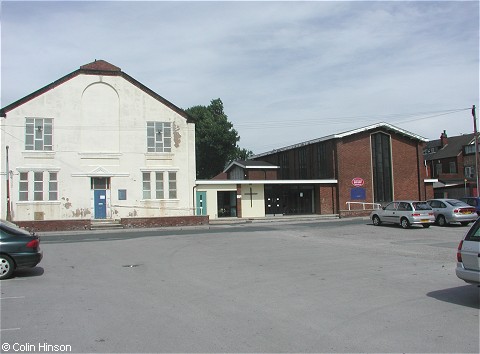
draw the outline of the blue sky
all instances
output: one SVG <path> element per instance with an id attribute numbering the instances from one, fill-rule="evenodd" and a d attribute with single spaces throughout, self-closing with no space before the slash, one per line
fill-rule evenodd
<path id="1" fill-rule="evenodd" d="M 225 112 L 242 139 L 238 145 L 258 153 L 384 121 L 430 139 L 438 139 L 443 129 L 450 136 L 473 132 L 473 122 L 470 109 L 474 104 L 479 107 L 479 2 L 408 1 L 331 1 L 279 2 L 227 1 L 205 2 L 123 1 L 1 2 L 1 107 L 7 105 L 96 59 L 106 60 L 181 108 L 210 104 L 211 99 L 222 98 Z"/>

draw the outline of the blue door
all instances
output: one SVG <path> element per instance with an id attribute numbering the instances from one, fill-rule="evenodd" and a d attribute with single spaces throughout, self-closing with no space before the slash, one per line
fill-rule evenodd
<path id="1" fill-rule="evenodd" d="M 95 211 L 94 209 L 95 215 L 95 219 L 105 219 L 106 217 L 106 190 L 94 190 L 94 195 Z"/>
<path id="2" fill-rule="evenodd" d="M 202 191 L 202 192 L 197 191 L 196 196 L 196 215 L 207 215 L 206 195 L 206 192 Z"/>

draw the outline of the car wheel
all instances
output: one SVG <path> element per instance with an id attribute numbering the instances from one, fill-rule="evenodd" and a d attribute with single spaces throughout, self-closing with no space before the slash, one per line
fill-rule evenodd
<path id="1" fill-rule="evenodd" d="M 461 222 L 461 225 L 464 226 L 468 226 L 469 222 Z"/>
<path id="2" fill-rule="evenodd" d="M 381 225 L 381 221 L 379 217 L 376 215 L 375 214 L 372 218 L 373 224 L 375 226 L 377 226 Z"/>
<path id="3" fill-rule="evenodd" d="M 406 229 L 410 227 L 410 223 L 409 223 L 408 219 L 404 218 L 402 218 L 400 222 L 401 227 L 404 229 Z"/>
<path id="4" fill-rule="evenodd" d="M 438 225 L 444 227 L 442 226 L 446 226 L 447 223 L 445 217 L 442 215 L 440 215 L 438 216 L 436 221 Z"/>
<path id="5" fill-rule="evenodd" d="M 0 280 L 6 279 L 10 277 L 12 275 L 15 266 L 13 261 L 9 256 L 5 255 L 0 255 Z"/>
<path id="6" fill-rule="evenodd" d="M 430 226 L 430 224 L 423 224 L 421 225 L 425 228 L 429 228 Z"/>

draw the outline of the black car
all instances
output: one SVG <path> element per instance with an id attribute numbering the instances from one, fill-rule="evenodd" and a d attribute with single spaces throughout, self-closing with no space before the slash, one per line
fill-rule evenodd
<path id="1" fill-rule="evenodd" d="M 0 220 L 0 280 L 6 279 L 12 276 L 13 271 L 18 268 L 34 267 L 41 261 L 43 254 L 40 248 L 40 240 L 38 236 L 34 235 L 12 223 L 4 220 Z"/>

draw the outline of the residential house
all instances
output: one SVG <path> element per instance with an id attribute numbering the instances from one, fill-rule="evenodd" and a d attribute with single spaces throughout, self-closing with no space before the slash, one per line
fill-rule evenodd
<path id="1" fill-rule="evenodd" d="M 476 183 L 475 141 L 473 133 L 457 136 L 448 137 L 446 131 L 443 131 L 439 139 L 430 141 L 426 145 L 424 151 L 424 156 L 429 176 L 439 180 L 434 185 L 434 195 L 438 198 L 460 198 L 464 196 L 475 196 L 477 188 Z"/>

